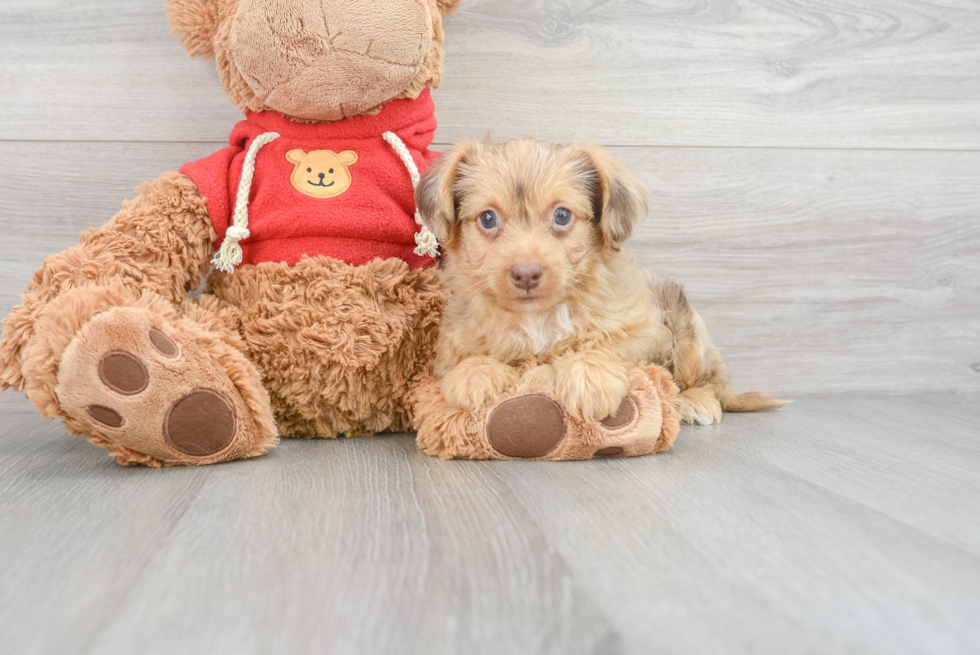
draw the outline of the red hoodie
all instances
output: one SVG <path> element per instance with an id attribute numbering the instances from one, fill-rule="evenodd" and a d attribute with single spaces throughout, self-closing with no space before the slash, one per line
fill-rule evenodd
<path id="1" fill-rule="evenodd" d="M 406 165 L 381 134 L 390 130 L 404 142 L 420 172 L 424 172 L 437 154 L 428 150 L 436 127 L 433 102 L 427 89 L 417 99 L 391 101 L 377 114 L 323 124 L 299 124 L 273 112 L 248 112 L 230 135 L 230 146 L 209 157 L 184 165 L 179 171 L 192 179 L 205 197 L 219 247 L 234 220 L 236 199 L 250 146 L 259 136 L 275 131 L 280 137 L 258 148 L 247 208 L 249 236 L 240 241 L 243 265 L 264 262 L 296 263 L 304 256 L 325 255 L 357 266 L 377 258 L 401 258 L 415 269 L 434 265 L 434 258 L 415 254 L 415 235 L 420 229 L 416 223 L 413 185 Z"/>

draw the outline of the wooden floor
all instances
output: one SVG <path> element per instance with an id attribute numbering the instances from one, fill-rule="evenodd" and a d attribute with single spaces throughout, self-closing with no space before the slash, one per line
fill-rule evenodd
<path id="1" fill-rule="evenodd" d="M 235 654 L 267 653 L 448 654 L 790 653 L 976 654 L 980 646 L 980 395 L 806 398 L 770 415 L 727 415 L 721 426 L 684 429 L 672 452 L 648 458 L 571 463 L 444 462 L 421 455 L 407 435 L 319 442 L 288 441 L 262 460 L 196 469 L 150 470 L 118 467 L 101 451 L 37 416 L 21 397 L 4 393 L 0 401 L 0 649 L 3 653 Z"/>

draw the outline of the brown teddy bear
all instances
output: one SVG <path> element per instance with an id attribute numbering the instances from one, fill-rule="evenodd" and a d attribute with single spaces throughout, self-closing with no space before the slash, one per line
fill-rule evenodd
<path id="1" fill-rule="evenodd" d="M 4 325 L 0 353 L 0 387 L 22 389 L 45 417 L 61 417 L 69 431 L 107 449 L 121 464 L 199 465 L 259 455 L 275 444 L 279 434 L 306 438 L 411 430 L 416 407 L 420 448 L 439 457 L 576 459 L 652 453 L 666 448 L 678 432 L 669 373 L 655 366 L 634 371 L 632 392 L 618 414 L 595 426 L 571 420 L 554 399 L 544 367 L 529 374 L 495 406 L 469 415 L 447 405 L 432 383 L 430 362 L 443 300 L 435 261 L 438 243 L 417 215 L 412 189 L 435 155 L 428 150 L 436 125 L 429 89 L 439 85 L 442 72 L 442 17 L 455 9 L 460 0 L 380 0 L 370 3 L 323 0 L 167 0 L 171 26 L 190 55 L 214 58 L 227 96 L 247 117 L 232 130 L 228 148 L 146 183 L 110 222 L 83 235 L 77 247 L 49 257 Z M 206 277 L 206 293 L 189 299 Z"/>
<path id="2" fill-rule="evenodd" d="M 168 0 L 170 25 L 190 55 L 214 58 L 227 96 L 247 117 L 232 132 L 229 148 L 146 183 L 111 221 L 84 234 L 76 247 L 48 258 L 4 325 L 0 354 L 0 384 L 24 391 L 43 415 L 62 418 L 69 431 L 107 449 L 123 464 L 203 464 L 259 455 L 275 444 L 279 434 L 308 437 L 354 436 L 409 429 L 408 382 L 428 364 L 441 301 L 433 238 L 415 219 L 413 181 L 435 155 L 427 150 L 436 126 L 429 89 L 439 85 L 443 67 L 442 17 L 455 9 L 460 0 L 378 0 L 369 4 L 332 0 Z M 217 270 L 208 277 L 206 294 L 190 299 L 213 263 Z"/>

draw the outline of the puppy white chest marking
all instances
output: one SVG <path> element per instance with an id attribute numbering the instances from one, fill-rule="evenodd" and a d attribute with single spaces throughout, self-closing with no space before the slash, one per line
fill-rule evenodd
<path id="1" fill-rule="evenodd" d="M 551 314 L 536 314 L 525 317 L 519 324 L 526 338 L 531 342 L 534 355 L 540 355 L 546 352 L 561 340 L 573 336 L 576 331 L 572 321 L 569 309 L 566 304 L 562 304 Z"/>

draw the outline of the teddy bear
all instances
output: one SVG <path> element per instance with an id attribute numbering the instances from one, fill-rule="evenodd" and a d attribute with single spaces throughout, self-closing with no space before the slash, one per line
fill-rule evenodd
<path id="1" fill-rule="evenodd" d="M 232 129 L 228 148 L 146 183 L 110 222 L 84 233 L 77 246 L 47 259 L 4 324 L 0 353 L 0 386 L 24 391 L 43 416 L 61 418 L 69 431 L 109 450 L 120 463 L 152 466 L 206 464 L 259 455 L 276 444 L 279 434 L 302 437 L 356 436 L 410 429 L 409 382 L 427 366 L 442 304 L 434 237 L 416 221 L 412 183 L 436 155 L 428 150 L 436 125 L 430 89 L 439 86 L 443 68 L 443 17 L 456 9 L 460 0 L 378 0 L 367 4 L 333 0 L 167 0 L 169 23 L 189 55 L 214 58 L 226 94 L 246 118 Z M 194 299 L 188 296 L 207 278 L 206 290 Z"/>
<path id="2" fill-rule="evenodd" d="M 228 148 L 143 184 L 110 222 L 86 232 L 75 247 L 47 258 L 12 313 L 4 320 L 0 354 L 0 388 L 22 390 L 44 417 L 61 418 L 68 431 L 104 448 L 121 464 L 153 467 L 210 464 L 260 455 L 276 444 L 280 435 L 309 438 L 350 437 L 416 429 L 421 450 L 442 458 L 569 459 L 645 454 L 666 449 L 678 432 L 671 375 L 657 366 L 634 370 L 632 391 L 617 414 L 596 426 L 570 419 L 555 399 L 546 366 L 530 372 L 494 406 L 471 414 L 446 405 L 432 379 L 431 360 L 444 298 L 436 265 L 439 244 L 415 211 L 414 186 L 437 154 L 429 150 L 436 125 L 430 90 L 440 84 L 443 67 L 443 17 L 456 9 L 461 0 L 377 0 L 368 4 L 336 0 L 166 0 L 169 22 L 189 55 L 214 58 L 225 93 L 246 118 L 231 129 Z"/>

